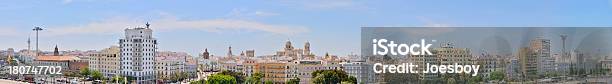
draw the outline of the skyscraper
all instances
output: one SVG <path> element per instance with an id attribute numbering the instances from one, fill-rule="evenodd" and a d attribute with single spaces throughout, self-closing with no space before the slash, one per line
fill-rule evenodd
<path id="1" fill-rule="evenodd" d="M 122 76 L 127 76 L 134 77 L 134 81 L 139 84 L 148 83 L 155 83 L 154 62 L 157 46 L 157 41 L 152 35 L 152 30 L 148 27 L 151 25 L 147 23 L 145 28 L 139 27 L 131 29 L 125 29 L 125 38 L 119 39 L 119 43 L 121 51 L 120 53 L 121 57 L 121 65 L 120 69 Z"/>

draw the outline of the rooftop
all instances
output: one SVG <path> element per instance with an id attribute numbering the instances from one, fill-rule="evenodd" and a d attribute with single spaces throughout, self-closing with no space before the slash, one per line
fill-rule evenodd
<path id="1" fill-rule="evenodd" d="M 76 60 L 80 59 L 75 56 L 39 56 L 35 58 L 37 59 L 35 60 L 40 61 L 66 61 Z"/>

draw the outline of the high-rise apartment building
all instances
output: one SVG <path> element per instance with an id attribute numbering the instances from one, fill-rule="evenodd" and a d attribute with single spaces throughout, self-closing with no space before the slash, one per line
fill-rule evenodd
<path id="1" fill-rule="evenodd" d="M 149 24 L 147 22 L 146 27 L 139 27 L 131 29 L 125 29 L 125 37 L 119 40 L 121 61 L 121 66 L 119 70 L 123 76 L 127 76 L 134 77 L 134 82 L 139 84 L 148 83 L 155 83 L 155 71 L 154 73 L 155 65 L 155 57 L 157 46 L 157 40 L 153 37 L 152 33 L 153 31 L 149 28 Z"/>
<path id="2" fill-rule="evenodd" d="M 538 57 L 537 66 L 538 71 L 538 75 L 543 75 L 549 72 L 555 71 L 554 70 L 554 59 L 551 55 L 550 51 L 550 40 L 539 37 L 530 41 L 530 49 L 532 49 L 537 57 Z"/>
<path id="3" fill-rule="evenodd" d="M 519 59 L 518 60 L 520 65 L 521 73 L 524 77 L 526 79 L 533 79 L 537 78 L 538 67 L 537 62 L 538 62 L 538 58 L 535 52 L 531 49 L 527 47 L 522 47 L 524 48 L 520 48 L 518 52 Z"/>

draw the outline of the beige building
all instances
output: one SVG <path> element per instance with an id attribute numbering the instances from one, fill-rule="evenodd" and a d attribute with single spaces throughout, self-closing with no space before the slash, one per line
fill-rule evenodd
<path id="1" fill-rule="evenodd" d="M 291 63 L 289 65 L 289 69 L 287 70 L 288 74 L 287 80 L 292 79 L 295 77 L 300 78 L 300 84 L 310 84 L 312 83 L 311 78 L 312 80 L 312 75 L 311 73 L 318 70 L 341 70 L 341 69 L 340 65 L 336 64 L 329 64 L 324 62 L 326 61 L 318 60 L 298 60 Z"/>
<path id="2" fill-rule="evenodd" d="M 608 69 L 609 70 L 608 74 L 612 74 L 612 58 L 609 58 L 609 56 L 605 56 L 604 59 L 603 59 L 600 61 L 602 69 Z"/>
<path id="3" fill-rule="evenodd" d="M 472 59 L 472 56 L 469 49 L 465 48 L 454 48 L 454 45 L 451 43 L 447 43 L 449 44 L 443 44 L 442 43 L 441 48 L 434 48 L 435 54 L 440 62 L 441 65 L 450 65 L 456 63 L 459 65 L 469 65 L 473 63 L 471 59 Z"/>
<path id="4" fill-rule="evenodd" d="M 50 55 L 52 56 L 40 56 L 36 57 L 36 59 L 33 64 L 37 66 L 60 66 L 62 69 L 61 73 L 69 71 L 70 63 L 71 61 L 80 60 L 80 59 L 74 56 L 56 56 Z"/>
<path id="5" fill-rule="evenodd" d="M 257 66 L 254 71 L 257 72 L 264 74 L 264 78 L 261 80 L 268 81 L 268 80 L 274 82 L 275 84 L 280 83 L 285 83 L 287 79 L 288 81 L 289 75 L 288 77 L 289 73 L 287 71 L 289 70 L 289 66 L 288 66 L 287 62 L 283 62 L 277 61 L 269 60 L 267 61 L 258 63 L 256 66 Z"/>
<path id="6" fill-rule="evenodd" d="M 525 47 L 521 48 L 520 48 L 518 53 L 519 59 L 520 68 L 522 73 L 521 74 L 527 78 L 525 79 L 533 79 L 537 78 L 538 69 L 537 66 L 538 58 L 536 54 L 532 49 Z"/>
<path id="7" fill-rule="evenodd" d="M 290 41 L 287 41 L 285 45 L 283 50 L 279 51 L 277 51 L 275 56 L 283 56 L 290 57 L 293 59 L 291 60 L 306 59 L 315 59 L 314 54 L 313 55 L 310 51 L 310 43 L 308 42 L 305 43 L 304 48 L 304 49 L 295 48 L 291 43 Z"/>
<path id="8" fill-rule="evenodd" d="M 471 51 L 467 48 L 455 48 L 453 44 L 451 43 L 444 43 L 440 45 L 440 48 L 432 48 L 432 54 L 434 55 L 410 55 L 409 59 L 411 63 L 420 67 L 424 67 L 428 64 L 433 65 L 453 65 L 456 63 L 459 65 L 470 65 L 474 63 L 472 59 Z M 440 76 L 440 74 L 430 73 L 416 73 L 420 76 L 421 80 L 427 80 L 436 78 Z M 416 71 L 422 71 L 426 68 L 416 68 Z"/>
<path id="9" fill-rule="evenodd" d="M 413 62 L 413 65 L 416 65 L 420 67 L 426 66 L 426 64 L 434 65 L 439 64 L 438 57 L 435 56 L 437 55 L 410 55 L 409 59 L 412 64 Z M 432 73 L 414 73 L 418 75 L 419 75 L 421 80 L 425 80 L 432 79 L 438 77 L 438 74 Z M 415 68 L 416 71 L 422 71 L 426 68 Z M 433 53 L 437 52 L 435 51 L 431 52 Z M 381 81 L 383 80 L 378 80 Z"/>
<path id="10" fill-rule="evenodd" d="M 488 54 L 482 54 L 482 55 L 475 58 L 475 64 L 480 65 L 481 65 L 481 68 L 479 70 L 479 74 L 481 74 L 486 78 L 488 78 L 490 75 L 490 73 L 498 70 L 502 70 L 505 68 L 502 66 L 504 62 L 501 57 L 497 56 L 495 56 Z"/>
<path id="11" fill-rule="evenodd" d="M 111 46 L 111 47 L 104 49 L 97 53 L 90 54 L 89 61 L 89 66 L 90 70 L 97 70 L 101 72 L 104 76 L 108 78 L 112 78 L 113 76 L 117 75 L 119 67 L 120 67 L 119 47 L 117 46 Z"/>

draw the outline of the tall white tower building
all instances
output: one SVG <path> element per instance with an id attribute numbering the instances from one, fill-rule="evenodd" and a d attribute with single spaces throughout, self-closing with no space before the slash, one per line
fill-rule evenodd
<path id="1" fill-rule="evenodd" d="M 140 84 L 155 83 L 155 75 L 154 71 L 155 57 L 157 46 L 157 41 L 152 35 L 152 30 L 148 27 L 151 25 L 147 23 L 145 28 L 139 27 L 131 29 L 125 29 L 125 37 L 119 40 L 120 48 L 121 63 L 120 72 L 123 76 L 129 77 L 133 77 L 135 83 Z"/>

